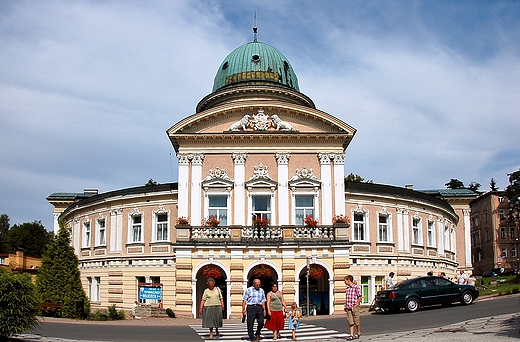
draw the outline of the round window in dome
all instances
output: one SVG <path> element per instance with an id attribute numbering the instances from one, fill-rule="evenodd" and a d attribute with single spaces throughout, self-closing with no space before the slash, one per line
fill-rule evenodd
<path id="1" fill-rule="evenodd" d="M 260 56 L 255 54 L 255 55 L 252 56 L 252 61 L 255 62 L 259 62 L 260 60 Z"/>
<path id="2" fill-rule="evenodd" d="M 227 61 L 223 64 L 222 69 L 222 70 L 226 70 L 228 68 L 229 64 Z"/>

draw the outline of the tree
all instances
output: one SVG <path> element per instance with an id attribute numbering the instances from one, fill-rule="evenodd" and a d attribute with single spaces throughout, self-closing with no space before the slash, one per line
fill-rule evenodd
<path id="1" fill-rule="evenodd" d="M 70 233 L 61 221 L 58 236 L 52 237 L 42 257 L 42 260 L 36 280 L 36 289 L 41 302 L 61 303 L 63 305 L 61 311 L 63 317 L 72 318 L 82 318 L 83 312 L 89 312 L 89 307 L 88 300 L 82 286 L 81 281 L 79 267 L 79 262 L 73 248 L 70 244 Z M 83 305 L 83 310 L 79 313 L 77 305 Z"/>
<path id="2" fill-rule="evenodd" d="M 519 170 L 507 175 L 509 176 L 509 184 L 505 190 L 505 194 L 508 199 L 508 208 L 507 206 L 508 214 L 507 212 L 509 221 L 516 224 L 520 224 L 520 170 Z"/>
<path id="3" fill-rule="evenodd" d="M 496 182 L 494 178 L 491 178 L 490 183 L 489 182 L 490 190 L 492 191 L 496 191 L 500 189 L 496 186 Z"/>
<path id="4" fill-rule="evenodd" d="M 453 179 L 453 178 L 447 183 L 445 183 L 445 186 L 450 189 L 463 189 L 464 187 L 464 186 L 463 182 L 457 179 Z"/>
<path id="5" fill-rule="evenodd" d="M 8 249 L 6 243 L 5 245 L 5 240 L 10 227 L 8 215 L 4 214 L 3 214 L 1 215 L 0 216 L 0 253 L 8 253 Z"/>
<path id="6" fill-rule="evenodd" d="M 469 189 L 476 192 L 478 191 L 481 185 L 480 183 L 476 182 L 470 182 L 468 188 Z"/>
<path id="7" fill-rule="evenodd" d="M 40 258 L 43 254 L 46 245 L 49 240 L 51 233 L 47 231 L 40 221 L 36 221 L 28 223 L 23 223 L 19 225 L 16 224 L 9 229 L 5 241 L 9 252 L 14 253 L 19 248 L 23 249 L 25 255 Z"/>
<path id="8" fill-rule="evenodd" d="M 33 285 L 29 274 L 20 274 L 12 272 L 10 269 L 0 267 L 0 341 L 8 341 L 8 337 L 12 335 L 21 333 L 37 325 L 36 313 L 35 309 L 37 304 Z"/>
<path id="9" fill-rule="evenodd" d="M 363 183 L 361 182 L 369 183 L 373 183 L 373 181 L 371 180 L 364 181 L 366 180 L 362 177 L 356 174 L 351 173 L 345 177 L 345 180 L 349 182 L 354 182 Z"/>

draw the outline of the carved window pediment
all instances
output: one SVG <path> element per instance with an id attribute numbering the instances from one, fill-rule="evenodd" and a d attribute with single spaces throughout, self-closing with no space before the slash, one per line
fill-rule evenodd
<path id="1" fill-rule="evenodd" d="M 228 188 L 234 186 L 234 180 L 229 177 L 225 169 L 221 169 L 218 167 L 209 171 L 209 175 L 203 179 L 201 183 L 203 188 L 223 188 L 221 187 Z"/>
<path id="2" fill-rule="evenodd" d="M 306 187 L 315 188 L 321 186 L 321 181 L 314 174 L 312 168 L 308 168 L 304 166 L 300 169 L 297 169 L 294 176 L 288 181 L 289 187 Z"/>

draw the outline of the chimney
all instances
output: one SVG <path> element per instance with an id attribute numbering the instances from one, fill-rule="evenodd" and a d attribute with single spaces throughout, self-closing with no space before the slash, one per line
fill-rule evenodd
<path id="1" fill-rule="evenodd" d="M 84 189 L 84 194 L 87 195 L 97 195 L 98 193 L 98 189 Z"/>
<path id="2" fill-rule="evenodd" d="M 411 190 L 413 190 L 413 184 L 409 184 L 405 185 L 405 188 Z"/>

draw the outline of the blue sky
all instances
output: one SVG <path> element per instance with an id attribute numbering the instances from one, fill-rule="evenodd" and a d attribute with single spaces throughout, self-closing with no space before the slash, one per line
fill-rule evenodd
<path id="1" fill-rule="evenodd" d="M 380 183 L 401 186 L 412 183 L 416 189 L 442 188 L 453 177 L 466 183 L 479 182 L 486 191 L 490 180 L 494 177 L 502 190 L 507 184 L 507 174 L 520 169 L 520 1 L 107 1 L 0 1 L 0 213 L 8 214 L 13 224 L 40 219 L 48 229 L 52 229 L 52 206 L 44 199 L 53 192 L 81 192 L 86 188 L 95 188 L 103 192 L 145 184 L 151 178 L 161 183 L 177 181 L 176 158 L 165 131 L 184 117 L 193 114 L 198 101 L 211 91 L 214 76 L 221 62 L 235 48 L 251 40 L 254 14 L 256 10 L 259 40 L 275 47 L 288 57 L 298 76 L 301 91 L 312 98 L 318 108 L 340 118 L 359 130 L 346 153 L 345 170 Z"/>

